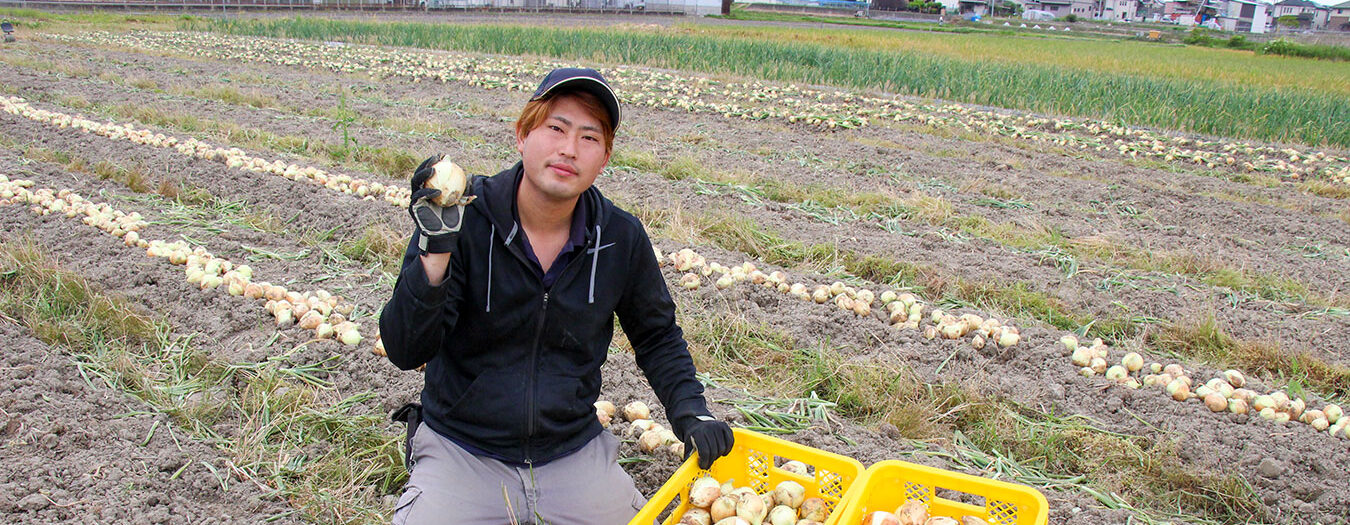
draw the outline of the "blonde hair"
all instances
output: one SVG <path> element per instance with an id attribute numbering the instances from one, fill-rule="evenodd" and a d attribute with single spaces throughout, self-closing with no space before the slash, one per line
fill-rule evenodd
<path id="1" fill-rule="evenodd" d="M 528 102 L 523 109 L 515 124 L 517 136 L 523 137 L 546 121 L 550 115 L 556 102 L 565 97 L 573 97 L 588 114 L 600 122 L 606 153 L 611 153 L 616 131 L 612 125 L 608 111 L 596 96 L 588 92 L 582 91 L 571 91 L 551 95 L 545 98 Z"/>

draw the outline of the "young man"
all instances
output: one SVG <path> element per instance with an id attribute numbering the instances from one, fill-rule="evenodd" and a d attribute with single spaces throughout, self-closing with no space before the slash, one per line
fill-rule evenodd
<path id="1" fill-rule="evenodd" d="M 426 160 L 413 177 L 410 211 L 417 225 L 392 297 L 383 310 L 379 325 L 389 359 L 403 371 L 426 365 L 420 425 L 410 428 L 411 477 L 394 513 L 394 524 L 456 523 L 502 525 L 513 515 L 521 523 L 605 525 L 627 523 L 646 501 L 617 462 L 618 439 L 601 428 L 594 410 L 616 314 L 633 347 L 637 362 L 665 409 L 667 418 L 690 452 L 697 450 L 703 469 L 732 449 L 731 427 L 710 415 L 649 238 L 638 219 L 607 201 L 592 184 L 608 162 L 620 114 L 618 100 L 602 76 L 594 70 L 567 68 L 548 73 L 516 123 L 517 146 L 523 161 L 491 178 L 474 178 L 467 191 L 476 197 L 468 206 L 437 207 L 430 199 L 440 192 L 423 187 L 439 157 Z"/>

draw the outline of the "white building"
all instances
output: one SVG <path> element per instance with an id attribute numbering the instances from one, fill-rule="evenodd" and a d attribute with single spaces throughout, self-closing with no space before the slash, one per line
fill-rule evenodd
<path id="1" fill-rule="evenodd" d="M 1096 17 L 1103 20 L 1112 21 L 1131 21 L 1136 19 L 1138 13 L 1139 3 L 1137 0 L 1102 0 L 1100 14 Z"/>
<path id="2" fill-rule="evenodd" d="M 1257 0 L 1221 0 L 1217 6 L 1217 12 L 1215 16 L 1220 26 L 1227 31 L 1238 32 L 1265 33 L 1269 24 L 1269 4 L 1263 3 Z"/>

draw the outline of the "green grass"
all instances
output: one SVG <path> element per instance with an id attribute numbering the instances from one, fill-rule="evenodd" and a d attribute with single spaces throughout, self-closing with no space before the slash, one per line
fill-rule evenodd
<path id="1" fill-rule="evenodd" d="M 1240 340 L 1229 334 L 1213 315 L 1209 314 L 1189 320 L 1173 322 L 1149 334 L 1148 341 L 1153 347 L 1190 359 L 1198 359 L 1217 367 L 1241 369 L 1257 373 L 1275 382 L 1304 385 L 1323 395 L 1334 394 L 1342 397 L 1350 396 L 1350 368 L 1321 359 L 1305 352 L 1287 352 L 1274 342 Z"/>
<path id="2" fill-rule="evenodd" d="M 30 329 L 37 338 L 70 354 L 87 378 L 92 377 L 169 415 L 177 426 L 226 453 L 237 469 L 219 479 L 224 489 L 240 475 L 266 485 L 313 521 L 329 523 L 370 523 L 386 519 L 382 496 L 395 492 L 406 478 L 402 464 L 401 436 L 386 431 L 383 413 L 363 413 L 359 405 L 371 403 L 377 396 L 369 391 L 341 398 L 323 378 L 332 370 L 334 357 L 319 363 L 295 362 L 293 355 L 300 347 L 255 363 L 227 363 L 192 345 L 190 337 L 177 337 L 167 321 L 119 298 L 99 291 L 79 276 L 58 267 L 30 238 L 11 238 L 0 244 L 0 312 Z"/>
<path id="3" fill-rule="evenodd" d="M 588 60 L 737 75 L 775 81 L 797 82 L 886 91 L 1055 114 L 1076 115 L 1136 125 L 1258 139 L 1350 146 L 1350 129 L 1340 124 L 1350 119 L 1350 100 L 1342 79 L 1350 74 L 1350 64 L 1322 63 L 1308 75 L 1325 80 L 1314 87 L 1273 85 L 1272 77 L 1287 78 L 1286 70 L 1302 70 L 1281 58 L 1224 56 L 1205 48 L 1169 48 L 1117 42 L 1064 42 L 1049 51 L 1040 40 L 1004 36 L 958 35 L 969 40 L 933 44 L 950 47 L 950 52 L 933 52 L 894 35 L 879 36 L 824 30 L 698 27 L 687 31 L 644 32 L 613 29 L 562 29 L 497 25 L 455 25 L 451 31 L 444 24 L 358 22 L 308 19 L 230 20 L 184 23 L 184 28 L 235 34 L 362 42 L 401 46 Z M 1212 72 L 1215 64 L 1232 64 L 1206 81 L 1192 72 L 1185 78 L 1169 78 L 1166 71 L 1187 71 L 1188 63 Z M 1162 69 L 1143 71 L 1125 64 L 1162 63 Z M 999 50 L 993 55 L 971 54 L 968 45 L 982 50 Z M 1087 67 L 1111 56 L 1113 65 Z M 1173 60 L 1190 49 L 1203 53 Z M 1037 57 L 1041 63 L 1016 59 L 1023 55 Z M 984 56 L 979 62 L 958 57 L 963 56 Z M 1256 68 L 1256 79 L 1243 72 Z M 1249 62 L 1260 58 L 1277 62 Z"/>
<path id="4" fill-rule="evenodd" d="M 1265 514 L 1251 487 L 1236 474 L 1221 474 L 1186 466 L 1173 440 L 1105 432 L 1083 417 L 1060 417 L 1031 410 L 1006 400 L 985 396 L 954 383 L 928 384 L 911 371 L 882 361 L 849 359 L 839 350 L 803 345 L 778 327 L 750 322 L 741 316 L 694 304 L 680 296 L 681 319 L 697 368 L 713 377 L 726 378 L 722 384 L 746 388 L 757 403 L 764 394 L 800 403 L 832 404 L 832 412 L 866 425 L 888 424 L 909 443 L 897 446 L 897 454 L 913 454 L 906 449 L 918 446 L 923 453 L 944 458 L 958 466 L 1047 489 L 1078 490 L 1103 500 L 1104 504 L 1154 518 L 1178 515 L 1194 522 L 1196 517 L 1219 523 L 1239 523 Z M 814 425 L 830 425 L 827 417 L 815 419 Z M 758 422 L 748 418 L 743 424 L 753 425 Z M 751 403 L 728 402 L 738 407 Z"/>

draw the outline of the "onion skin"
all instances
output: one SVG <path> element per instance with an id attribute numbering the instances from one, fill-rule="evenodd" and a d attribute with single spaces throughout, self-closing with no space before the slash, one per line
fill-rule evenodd
<path id="1" fill-rule="evenodd" d="M 829 513 L 828 507 L 823 499 L 818 497 L 805 498 L 798 509 L 800 518 L 824 523 Z"/>
<path id="2" fill-rule="evenodd" d="M 801 461 L 793 460 L 785 462 L 782 466 L 778 467 L 789 472 L 804 476 L 809 476 L 807 465 Z"/>
<path id="3" fill-rule="evenodd" d="M 692 506 L 704 509 L 708 509 L 717 499 L 721 497 L 721 486 L 716 480 L 710 477 L 702 477 L 694 482 L 691 487 L 689 497 L 689 502 Z"/>
<path id="4" fill-rule="evenodd" d="M 467 178 L 463 169 L 446 157 L 433 165 L 434 175 L 426 181 L 424 187 L 437 189 L 442 192 L 431 200 L 436 204 L 443 207 L 453 204 L 459 204 L 467 184 Z"/>
<path id="5" fill-rule="evenodd" d="M 773 492 L 774 499 L 778 504 L 787 506 L 793 509 L 800 507 L 805 499 L 805 488 L 800 484 L 794 481 L 788 480 L 779 483 Z"/>
<path id="6" fill-rule="evenodd" d="M 921 525 L 960 525 L 958 521 L 952 518 L 944 516 L 932 516 Z"/>
<path id="7" fill-rule="evenodd" d="M 883 511 L 875 511 L 868 514 L 864 519 L 863 524 L 866 525 L 901 525 L 901 523 L 895 515 L 889 512 Z"/>
<path id="8" fill-rule="evenodd" d="M 895 513 L 897 517 L 899 525 L 922 525 L 928 519 L 929 515 L 927 506 L 920 502 L 916 501 L 907 501 L 898 508 Z"/>
<path id="9" fill-rule="evenodd" d="M 768 516 L 768 522 L 772 525 L 794 525 L 797 520 L 797 512 L 792 508 L 785 505 L 777 505 L 770 510 Z"/>
<path id="10" fill-rule="evenodd" d="M 715 500 L 709 508 L 710 515 L 715 522 L 720 523 L 730 517 L 736 517 L 736 508 L 738 499 L 725 494 Z"/>
<path id="11" fill-rule="evenodd" d="M 705 509 L 695 508 L 686 511 L 682 516 L 678 525 L 712 525 L 712 520 L 711 516 Z"/>
<path id="12" fill-rule="evenodd" d="M 625 419 L 631 422 L 641 419 L 650 419 L 650 409 L 642 401 L 635 401 L 628 404 L 624 407 L 623 412 Z"/>

